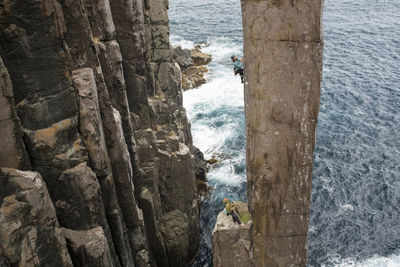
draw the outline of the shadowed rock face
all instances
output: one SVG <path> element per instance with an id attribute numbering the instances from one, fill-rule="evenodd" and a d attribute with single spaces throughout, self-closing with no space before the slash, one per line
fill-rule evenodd
<path id="1" fill-rule="evenodd" d="M 185 266 L 195 256 L 199 242 L 199 219 L 195 180 L 199 165 L 195 163 L 190 126 L 182 106 L 181 75 L 179 67 L 173 62 L 169 39 L 168 2 L 159 0 L 128 0 L 120 1 L 98 0 L 10 0 L 0 2 L 0 74 L 0 121 L 2 138 L 0 142 L 0 166 L 38 171 L 47 186 L 29 188 L 35 199 L 40 195 L 51 209 L 40 211 L 47 214 L 52 211 L 51 224 L 26 216 L 29 209 L 36 211 L 35 205 L 23 202 L 24 188 L 17 190 L 5 170 L 1 173 L 0 220 L 3 224 L 0 231 L 9 231 L 7 218 L 23 217 L 26 222 L 19 226 L 16 239 L 1 239 L 0 264 L 36 266 L 49 264 L 53 266 Z M 8 209 L 15 199 L 24 209 Z M 48 235 L 48 244 L 41 245 L 44 235 Z M 6 247 L 16 247 L 15 252 L 5 251 Z"/>
<path id="2" fill-rule="evenodd" d="M 255 266 L 305 266 L 307 253 L 306 238 L 308 229 L 310 202 L 312 169 L 313 165 L 312 157 L 315 143 L 315 130 L 318 116 L 322 65 L 322 33 L 321 28 L 322 0 L 300 1 L 281 0 L 277 1 L 260 1 L 242 0 L 243 24 L 244 29 L 245 83 L 245 101 L 247 144 L 247 171 L 249 207 L 253 218 L 253 242 Z"/>
<path id="3" fill-rule="evenodd" d="M 1 138 L 0 143 L 1 148 L 0 159 L 0 166 L 7 166 L 23 170 L 30 169 L 30 162 L 22 139 L 20 122 L 17 116 L 14 104 L 12 84 L 7 70 L 4 65 L 3 61 L 0 56 L 0 134 Z"/>

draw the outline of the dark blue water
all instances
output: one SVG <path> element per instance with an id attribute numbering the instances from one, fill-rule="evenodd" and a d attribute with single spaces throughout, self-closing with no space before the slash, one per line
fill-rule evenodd
<path id="1" fill-rule="evenodd" d="M 341 0 L 325 0 L 324 11 L 324 69 L 314 168 L 310 226 L 308 241 L 308 266 L 400 266 L 400 65 L 400 1 L 370 0 L 353 1 Z M 195 43 L 209 41 L 210 45 L 205 51 L 213 55 L 209 83 L 196 90 L 185 92 L 184 103 L 192 123 L 194 143 L 204 151 L 207 157 L 217 154 L 227 158 L 209 173 L 210 184 L 215 187 L 212 196 L 204 202 L 201 211 L 202 247 L 194 266 L 211 266 L 212 259 L 210 237 L 218 212 L 222 209 L 221 198 L 228 197 L 237 200 L 246 200 L 245 167 L 245 141 L 242 87 L 238 78 L 233 76 L 229 56 L 242 54 L 242 31 L 239 0 L 170 0 L 171 41 L 188 47 Z"/>

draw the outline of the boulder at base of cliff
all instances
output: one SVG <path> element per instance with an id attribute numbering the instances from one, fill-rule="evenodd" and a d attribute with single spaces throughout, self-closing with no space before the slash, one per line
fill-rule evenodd
<path id="1" fill-rule="evenodd" d="M 227 216 L 225 210 L 222 211 L 218 214 L 217 221 L 212 234 L 213 258 L 213 263 L 215 267 L 231 267 L 254 266 L 253 249 L 252 247 L 251 236 L 252 223 L 249 212 L 247 208 L 247 204 L 242 202 L 233 202 L 238 207 L 239 215 L 243 220 L 243 224 L 239 226 L 236 222 L 235 224 L 231 216 Z"/>
<path id="2" fill-rule="evenodd" d="M 209 64 L 212 60 L 212 59 L 211 55 L 204 53 L 201 51 L 199 46 L 194 47 L 196 48 L 190 50 L 190 54 L 192 59 L 196 65 L 205 65 Z"/>
<path id="3" fill-rule="evenodd" d="M 205 75 L 208 71 L 208 68 L 204 66 L 208 64 L 212 61 L 211 55 L 204 53 L 200 50 L 201 46 L 197 45 L 196 47 L 190 50 L 188 49 L 183 49 L 179 46 L 175 46 L 173 49 L 173 59 L 177 62 L 181 69 L 182 75 L 182 89 L 186 90 L 195 88 L 207 82 Z"/>
<path id="4" fill-rule="evenodd" d="M 182 71 L 182 89 L 185 90 L 197 88 L 199 86 L 206 83 L 207 81 L 205 77 L 204 76 L 208 71 L 208 69 L 204 66 L 191 66 L 186 69 Z"/>

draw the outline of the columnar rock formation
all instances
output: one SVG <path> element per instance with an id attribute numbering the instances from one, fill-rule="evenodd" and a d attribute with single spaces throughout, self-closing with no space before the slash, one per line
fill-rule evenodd
<path id="1" fill-rule="evenodd" d="M 240 202 L 234 202 L 235 207 L 237 208 L 238 214 L 241 219 L 242 224 L 240 226 L 235 222 L 233 220 L 232 216 L 227 216 L 225 209 L 218 214 L 217 221 L 212 233 L 213 257 L 213 267 L 220 267 L 226 266 L 235 267 L 241 267 L 254 266 L 254 259 L 252 245 L 252 222 L 250 219 L 248 208 L 246 203 Z"/>
<path id="2" fill-rule="evenodd" d="M 322 0 L 301 1 L 285 0 L 242 0 L 243 26 L 244 30 L 245 82 L 245 101 L 247 144 L 247 181 L 249 206 L 253 220 L 253 247 L 256 266 L 305 266 L 307 253 L 306 237 L 308 229 L 313 161 L 313 152 L 315 144 L 315 132 L 319 108 L 323 48 L 322 43 L 321 18 L 322 14 Z"/>
<path id="3" fill-rule="evenodd" d="M 197 170 L 189 124 L 182 104 L 180 67 L 172 62 L 167 11 L 169 1 L 157 0 L 132 0 L 128 1 L 86 0 L 73 1 L 65 0 L 11 0 L 0 2 L 0 134 L 0 168 L 0 263 L 24 266 L 82 266 L 184 266 L 195 256 L 199 241 L 199 218 L 195 182 Z"/>

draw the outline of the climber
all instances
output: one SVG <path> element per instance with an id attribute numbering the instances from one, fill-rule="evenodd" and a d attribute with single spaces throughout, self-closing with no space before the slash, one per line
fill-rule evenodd
<path id="1" fill-rule="evenodd" d="M 235 76 L 240 73 L 241 81 L 243 84 L 243 80 L 244 72 L 242 62 L 243 64 L 243 58 L 240 60 L 238 60 L 236 56 L 232 55 L 231 58 L 233 62 L 234 68 L 234 72 Z"/>
<path id="2" fill-rule="evenodd" d="M 223 200 L 224 205 L 225 203 L 225 207 L 227 214 L 227 216 L 231 215 L 233 219 L 233 221 L 238 223 L 240 225 L 242 224 L 239 218 L 238 213 L 239 213 L 237 208 L 229 199 L 225 198 Z"/>

